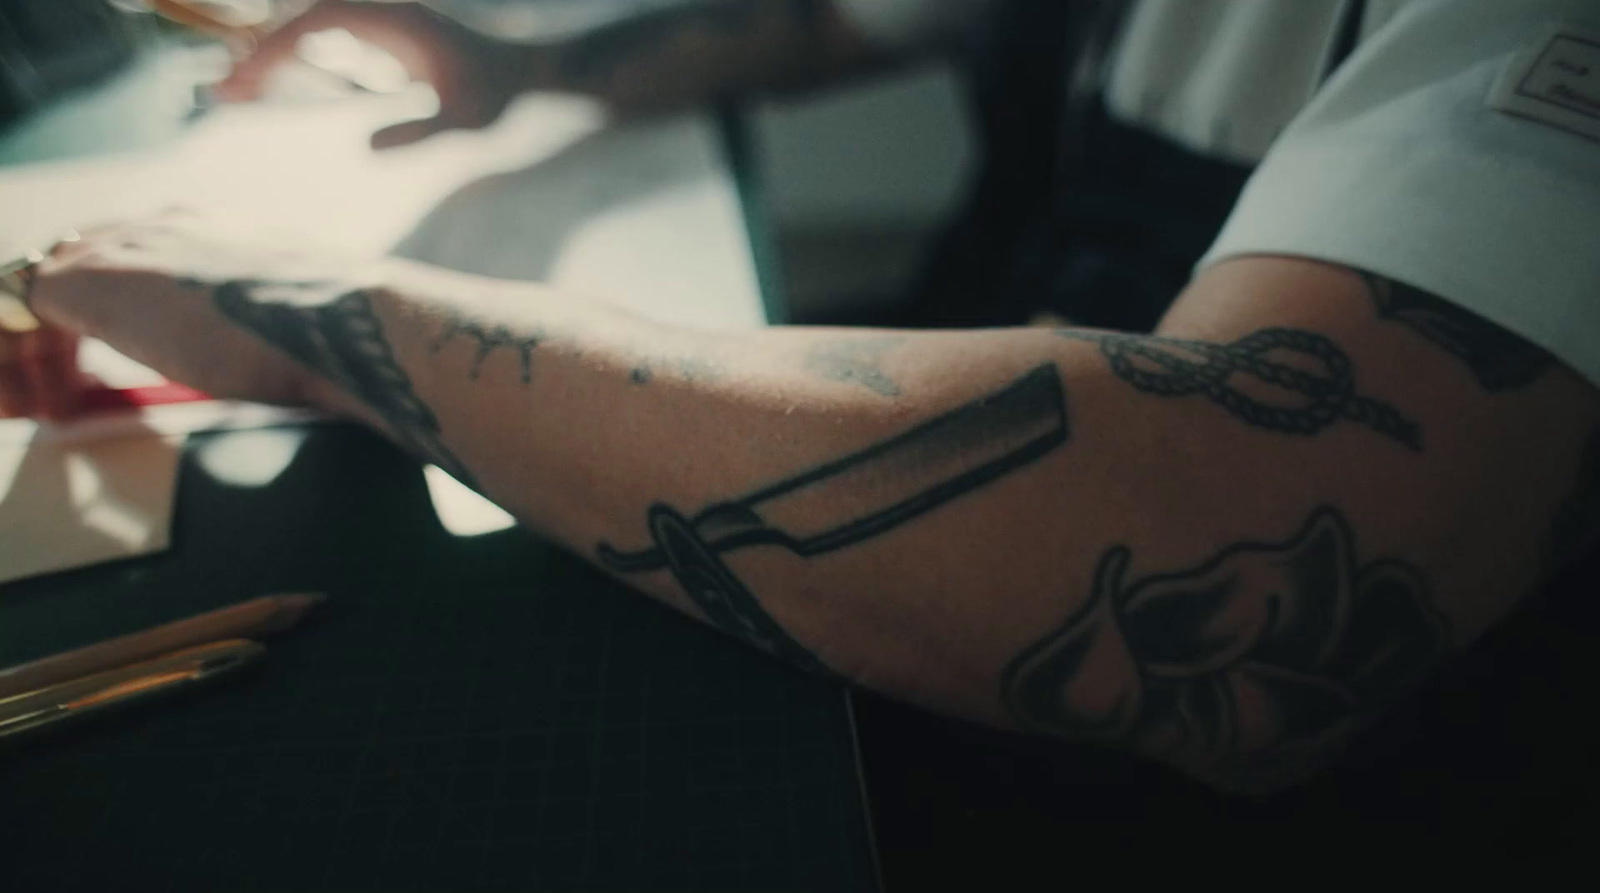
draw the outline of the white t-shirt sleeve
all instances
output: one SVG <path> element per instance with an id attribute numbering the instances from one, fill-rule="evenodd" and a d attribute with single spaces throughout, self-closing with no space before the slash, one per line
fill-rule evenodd
<path id="1" fill-rule="evenodd" d="M 844 17 L 855 25 L 867 40 L 877 45 L 894 48 L 925 46 L 949 38 L 978 23 L 990 12 L 997 0 L 834 0 Z"/>
<path id="2" fill-rule="evenodd" d="M 1368 39 L 1272 146 L 1200 267 L 1231 257 L 1262 253 L 1304 256 L 1359 268 L 1435 293 L 1540 345 L 1600 385 L 1600 5 L 1591 0 L 1421 0 L 1407 5 Z"/>

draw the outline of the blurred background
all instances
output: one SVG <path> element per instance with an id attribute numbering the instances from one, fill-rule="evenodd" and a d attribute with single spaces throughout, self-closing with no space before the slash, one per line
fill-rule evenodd
<path id="1" fill-rule="evenodd" d="M 743 109 L 753 140 L 766 224 L 776 240 L 787 301 L 794 319 L 872 319 L 893 307 L 907 289 L 933 236 L 955 209 L 974 162 L 973 140 L 959 81 L 943 62 L 802 98 L 752 103 Z M 113 152 L 144 148 L 175 138 L 203 108 L 194 104 L 195 86 L 221 76 L 228 59 L 220 42 L 154 13 L 162 0 L 0 0 L 0 165 L 95 151 Z M 430 4 L 483 31 L 520 40 L 548 39 L 577 32 L 642 9 L 695 0 L 435 0 Z M 307 0 L 196 0 L 191 4 L 222 20 L 249 25 L 270 21 L 306 5 Z M 87 116 L 98 130 L 87 139 L 82 129 Z M 81 114 L 85 105 L 95 105 L 95 115 Z"/>

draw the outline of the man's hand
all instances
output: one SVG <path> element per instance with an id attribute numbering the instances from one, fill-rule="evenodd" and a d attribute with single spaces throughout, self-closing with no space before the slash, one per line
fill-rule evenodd
<path id="1" fill-rule="evenodd" d="M 84 383 L 74 360 L 79 336 L 96 337 L 171 378 L 218 396 L 304 406 L 324 384 L 282 353 L 227 322 L 212 296 L 214 282 L 269 278 L 331 281 L 325 265 L 317 267 L 302 255 L 249 248 L 217 239 L 204 220 L 182 213 L 169 213 L 148 221 L 113 226 L 90 232 L 79 241 L 64 243 L 38 266 L 30 298 L 31 307 L 45 325 L 35 333 L 0 335 L 0 413 L 58 418 L 70 414 Z"/>
<path id="2" fill-rule="evenodd" d="M 519 92 L 540 90 L 576 93 L 599 99 L 621 118 L 675 111 L 732 94 L 811 86 L 884 65 L 888 58 L 866 42 L 830 0 L 720 0 L 650 9 L 561 42 L 544 45 L 514 44 L 493 40 L 413 3 L 323 0 L 270 35 L 217 88 L 221 99 L 256 99 L 270 70 L 291 57 L 302 35 L 339 27 L 390 52 L 417 78 L 433 85 L 441 108 L 434 118 L 391 126 L 373 135 L 374 148 L 406 145 L 446 129 L 482 127 L 493 122 Z"/>
<path id="3" fill-rule="evenodd" d="M 217 94 L 225 100 L 246 101 L 258 98 L 269 74 L 282 63 L 292 60 L 298 41 L 307 34 L 339 28 L 394 55 L 415 79 L 429 83 L 438 95 L 440 109 L 434 117 L 397 124 L 375 132 L 372 147 L 380 149 L 408 145 L 445 130 L 482 128 L 494 122 L 518 93 L 539 87 L 549 65 L 541 48 L 498 42 L 436 14 L 417 3 L 357 2 L 350 0 L 323 0 L 264 38 L 250 55 L 237 62 L 231 75 L 217 86 Z"/>
<path id="4" fill-rule="evenodd" d="M 78 337 L 75 333 L 46 324 L 29 331 L 16 331 L 0 328 L 0 418 L 33 416 L 53 420 L 64 419 L 72 414 L 82 389 L 81 376 L 77 369 Z"/>

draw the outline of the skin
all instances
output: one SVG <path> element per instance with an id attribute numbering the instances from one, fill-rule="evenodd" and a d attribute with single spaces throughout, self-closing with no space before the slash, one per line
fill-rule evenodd
<path id="1" fill-rule="evenodd" d="M 172 216 L 93 233 L 59 251 L 42 267 L 33 305 L 53 326 L 99 338 L 176 379 L 221 396 L 314 406 L 369 425 L 463 476 L 533 529 L 616 572 L 601 545 L 625 552 L 650 547 L 646 516 L 660 504 L 688 515 L 878 445 L 1043 369 L 1059 383 L 1070 435 L 1044 454 L 891 529 L 815 557 L 764 546 L 725 552 L 722 560 L 799 651 L 802 664 L 943 712 L 1000 726 L 1050 727 L 1049 717 L 1008 708 L 1007 671 L 1095 598 L 1108 549 L 1132 553 L 1125 582 L 1190 570 L 1240 543 L 1285 543 L 1326 505 L 1347 525 L 1352 567 L 1400 562 L 1427 592 L 1416 599 L 1439 618 L 1448 650 L 1469 644 L 1546 573 L 1548 532 L 1581 475 L 1586 438 L 1600 423 L 1600 395 L 1557 363 L 1514 393 L 1485 392 L 1460 360 L 1410 329 L 1378 317 L 1362 278 L 1342 268 L 1277 257 L 1222 263 L 1195 280 L 1161 326 L 1162 337 L 1225 345 L 1267 328 L 1317 333 L 1339 346 L 1364 397 L 1393 406 L 1420 430 L 1420 450 L 1374 425 L 1339 416 L 1313 434 L 1248 423 L 1205 396 L 1156 396 L 1129 386 L 1087 332 L 1026 330 L 936 333 L 787 328 L 718 335 L 661 327 L 533 285 L 493 281 L 396 261 L 351 262 L 214 242 L 204 221 Z M 274 317 L 349 305 L 351 294 L 376 322 L 407 393 L 427 409 L 422 424 L 367 380 L 294 355 Z M 1193 755 L 1134 737 L 1110 741 L 1170 761 L 1219 786 L 1256 789 L 1249 747 Z M 789 530 L 821 529 L 859 512 L 857 491 L 833 489 L 778 510 L 768 520 Z M 658 570 L 618 573 L 640 590 L 700 619 L 714 619 L 672 574 Z M 874 357 L 872 379 L 895 382 L 895 396 L 862 384 L 862 374 L 819 374 L 816 358 L 857 340 L 872 349 L 843 354 Z M 1129 666 L 1083 669 L 1076 697 L 1113 696 L 1132 684 Z M 1313 765 L 1365 716 L 1404 692 L 1399 684 L 1315 747 Z M 1272 706 L 1244 704 L 1243 729 L 1271 744 Z M 487 336 L 499 329 L 536 338 L 526 378 L 518 341 L 462 334 L 463 318 Z M 862 493 L 893 486 L 918 466 L 893 464 L 865 476 Z M 958 458 L 993 451 L 981 441 L 951 448 Z M 342 328 L 319 322 L 309 327 L 336 341 Z"/>
<path id="2" fill-rule="evenodd" d="M 312 406 L 370 426 L 465 479 L 529 526 L 657 599 L 801 666 L 964 719 L 1125 747 L 1227 790 L 1270 791 L 1306 778 L 1364 724 L 1500 619 L 1567 554 L 1593 539 L 1591 499 L 1600 394 L 1560 363 L 1519 342 L 1484 337 L 1443 299 L 1386 300 L 1359 271 L 1282 256 L 1241 258 L 1206 269 L 1180 296 L 1152 339 L 1083 330 L 889 331 L 794 327 L 712 334 L 653 324 L 536 285 L 490 280 L 393 260 L 349 259 L 216 240 L 205 220 L 173 214 L 97 231 L 58 249 L 40 268 L 32 306 L 57 331 L 93 336 L 178 380 L 220 396 Z M 660 559 L 686 537 L 713 553 L 721 589 Z M 1485 388 L 1484 362 L 1509 344 L 1526 355 Z M 11 405 L 42 406 L 60 395 L 11 391 Z"/>

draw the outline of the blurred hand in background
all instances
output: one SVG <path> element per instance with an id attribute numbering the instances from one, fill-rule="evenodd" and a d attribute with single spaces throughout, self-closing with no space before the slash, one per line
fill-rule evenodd
<path id="1" fill-rule="evenodd" d="M 306 35 L 338 28 L 393 55 L 415 80 L 428 83 L 438 95 L 438 110 L 434 117 L 395 124 L 373 133 L 372 144 L 377 150 L 407 145 L 448 129 L 479 129 L 495 122 L 514 97 L 549 80 L 546 54 L 540 47 L 499 42 L 413 2 L 356 2 L 352 0 L 322 0 L 261 38 L 253 50 L 237 61 L 231 74 L 214 88 L 217 97 L 226 101 L 251 101 L 259 98 L 274 69 L 295 59 L 297 44 Z"/>

